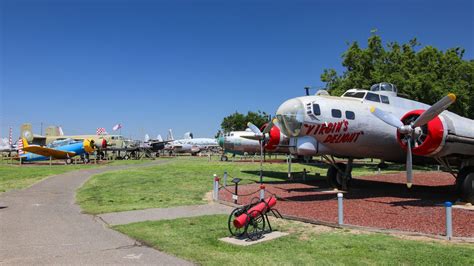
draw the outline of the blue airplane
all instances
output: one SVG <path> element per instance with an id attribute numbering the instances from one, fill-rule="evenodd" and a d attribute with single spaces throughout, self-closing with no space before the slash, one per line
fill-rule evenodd
<path id="1" fill-rule="evenodd" d="M 40 161 L 52 159 L 64 159 L 68 165 L 72 163 L 72 157 L 79 155 L 83 160 L 86 164 L 88 161 L 88 157 L 87 155 L 93 152 L 95 148 L 93 140 L 86 139 L 82 141 L 78 141 L 70 139 L 61 140 L 53 142 L 46 146 L 33 145 L 29 145 L 26 139 L 22 138 L 19 142 L 18 149 L 19 158 L 20 158 L 22 162 L 33 161 Z"/>

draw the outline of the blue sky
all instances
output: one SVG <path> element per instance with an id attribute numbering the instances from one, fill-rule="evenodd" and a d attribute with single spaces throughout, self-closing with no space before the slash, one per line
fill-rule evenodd
<path id="1" fill-rule="evenodd" d="M 44 1 L 0 0 L 0 118 L 1 137 L 6 136 L 9 126 L 13 126 L 16 137 L 20 123 L 30 121 L 39 134 L 40 125 L 62 125 L 66 134 L 94 134 L 97 127 L 106 127 L 110 132 L 113 125 L 119 122 L 123 124 L 122 134 L 140 139 L 145 133 L 166 135 L 167 128 L 173 128 L 176 137 L 190 130 L 196 137 L 213 136 L 218 129 L 223 117 L 235 111 L 262 110 L 273 114 L 284 100 L 304 94 L 303 86 L 323 87 L 319 79 L 324 68 L 335 68 L 341 73 L 341 54 L 346 50 L 348 42 L 357 41 L 364 46 L 371 30 L 376 28 L 384 41 L 405 42 L 416 36 L 423 45 L 431 45 L 443 49 L 459 46 L 466 48 L 465 58 L 474 59 L 474 9 L 472 0 L 426 1 L 263 1 L 124 1 L 100 0 Z"/>

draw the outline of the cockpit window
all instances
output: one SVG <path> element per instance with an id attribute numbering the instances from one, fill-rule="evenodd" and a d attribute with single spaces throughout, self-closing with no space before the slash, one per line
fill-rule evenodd
<path id="1" fill-rule="evenodd" d="M 380 95 L 382 103 L 389 104 L 390 102 L 389 103 L 389 98 L 388 97 L 384 95 Z"/>
<path id="2" fill-rule="evenodd" d="M 364 97 L 365 93 L 366 92 L 347 92 L 342 96 L 347 97 L 358 98 L 362 99 Z"/>
<path id="3" fill-rule="evenodd" d="M 376 102 L 380 102 L 380 96 L 377 94 L 368 92 L 365 98 L 367 100 Z"/>

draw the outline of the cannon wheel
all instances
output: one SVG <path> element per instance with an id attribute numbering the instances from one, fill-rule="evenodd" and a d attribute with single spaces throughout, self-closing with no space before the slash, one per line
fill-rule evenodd
<path id="1" fill-rule="evenodd" d="M 246 232 L 247 226 L 241 228 L 237 228 L 235 227 L 233 222 L 236 217 L 236 213 L 243 213 L 243 209 L 241 208 L 235 208 L 229 216 L 228 221 L 228 228 L 231 235 L 237 237 L 237 238 L 241 237 L 246 234 Z"/>
<path id="2" fill-rule="evenodd" d="M 250 214 L 249 212 L 249 217 L 252 217 L 249 222 L 248 224 L 247 222 L 246 229 L 247 235 L 249 239 L 254 241 L 259 239 L 263 236 L 265 229 L 265 218 L 263 214 L 259 211 L 257 210 L 253 210 Z"/>

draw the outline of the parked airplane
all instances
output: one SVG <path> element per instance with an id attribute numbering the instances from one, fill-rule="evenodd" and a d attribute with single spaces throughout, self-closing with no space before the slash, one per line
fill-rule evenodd
<path id="1" fill-rule="evenodd" d="M 288 153 L 288 138 L 280 131 L 279 127 L 271 122 L 268 124 L 263 125 L 260 130 L 256 126 L 249 122 L 248 124 L 249 128 L 244 131 L 233 131 L 219 137 L 218 142 L 223 149 L 225 153 L 238 154 L 260 154 L 261 152 L 270 153 Z M 225 161 L 227 156 L 222 156 Z M 263 149 L 261 151 L 261 143 Z"/>
<path id="2" fill-rule="evenodd" d="M 165 149 L 172 153 L 190 153 L 194 155 L 204 150 L 213 149 L 219 147 L 216 139 L 212 138 L 194 138 L 192 133 L 188 132 L 184 134 L 184 138 L 179 140 L 174 140 L 172 131 L 170 128 L 169 133 L 167 140 L 170 142 L 165 145 Z"/>
<path id="3" fill-rule="evenodd" d="M 376 158 L 393 162 L 406 162 L 408 187 L 412 186 L 412 160 L 416 163 L 438 162 L 456 177 L 456 186 L 464 200 L 474 203 L 474 121 L 444 110 L 455 101 L 455 96 L 451 93 L 432 106 L 397 96 L 397 87 L 387 82 L 373 85 L 370 90 L 350 89 L 340 97 L 331 96 L 325 91 L 319 91 L 316 95 L 293 98 L 286 101 L 278 108 L 277 117 L 283 131 L 289 138 L 290 150 L 293 154 L 309 156 L 322 155 L 331 165 L 327 174 L 329 181 L 336 186 L 345 188 L 351 176 L 353 158 Z M 348 159 L 348 164 L 337 163 L 333 156 Z"/>
<path id="4" fill-rule="evenodd" d="M 55 126 L 50 126 L 46 128 L 44 136 L 40 135 L 34 134 L 32 130 L 32 125 L 28 123 L 24 123 L 20 128 L 20 133 L 21 137 L 26 139 L 29 142 L 27 143 L 41 146 L 45 146 L 55 141 L 60 140 L 72 139 L 75 140 L 80 141 L 88 139 L 94 141 L 96 149 L 99 150 L 99 157 L 104 156 L 104 153 L 100 151 L 108 148 L 115 149 L 122 149 L 133 148 L 137 146 L 136 142 L 126 139 L 120 135 L 102 135 L 104 134 L 96 135 L 72 135 L 68 136 L 63 133 L 61 127 Z"/>
<path id="5" fill-rule="evenodd" d="M 84 163 L 89 162 L 88 155 L 93 152 L 95 148 L 93 140 L 85 139 L 87 140 L 79 141 L 68 139 L 55 141 L 46 146 L 33 145 L 29 145 L 26 139 L 22 138 L 19 143 L 18 151 L 20 162 L 49 160 L 50 158 L 55 159 L 64 159 L 68 165 L 72 163 L 72 157 L 79 155 L 82 159 Z"/>

